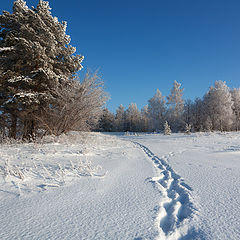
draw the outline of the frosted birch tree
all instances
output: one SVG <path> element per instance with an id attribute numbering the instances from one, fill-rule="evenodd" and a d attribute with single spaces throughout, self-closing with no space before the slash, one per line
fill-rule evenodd
<path id="1" fill-rule="evenodd" d="M 183 113 L 184 107 L 184 100 L 182 99 L 183 93 L 184 88 L 181 88 L 181 83 L 179 83 L 175 80 L 172 87 L 171 92 L 169 96 L 167 96 L 167 103 L 169 107 L 168 112 L 168 119 L 171 124 L 175 130 L 179 128 L 181 124 L 181 118 Z"/>
<path id="2" fill-rule="evenodd" d="M 219 80 L 220 81 L 215 81 L 215 82 L 214 86 L 211 86 L 208 92 L 204 97 L 204 102 L 206 109 L 206 114 L 208 118 L 209 116 L 212 122 L 213 130 L 227 131 L 231 130 L 232 125 L 233 123 L 234 117 L 233 108 L 232 110 L 233 103 L 231 93 L 229 89 L 226 84 L 226 82 Z"/>

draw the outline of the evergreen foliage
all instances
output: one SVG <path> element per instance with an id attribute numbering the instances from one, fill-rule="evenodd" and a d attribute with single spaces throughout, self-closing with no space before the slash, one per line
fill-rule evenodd
<path id="1" fill-rule="evenodd" d="M 24 0 L 15 0 L 12 13 L 4 11 L 0 18 L 0 136 L 5 137 L 31 139 L 37 134 L 53 134 L 58 135 L 73 130 L 82 130 L 97 129 L 101 131 L 127 131 L 132 132 L 145 131 L 164 131 L 164 134 L 171 134 L 170 124 L 174 132 L 183 131 L 188 134 L 192 131 L 223 131 L 240 130 L 240 88 L 230 90 L 224 81 L 217 81 L 202 98 L 198 98 L 193 101 L 189 100 L 183 101 L 183 89 L 180 82 L 174 81 L 171 91 L 167 98 L 167 102 L 158 88 L 153 97 L 148 100 L 148 105 L 139 110 L 134 102 L 125 110 L 121 104 L 114 115 L 107 109 L 102 109 L 108 97 L 103 89 L 103 83 L 96 73 L 87 72 L 82 82 L 76 73 L 82 69 L 83 56 L 75 54 L 76 50 L 70 43 L 70 38 L 66 33 L 67 22 L 60 22 L 57 18 L 52 16 L 48 2 L 40 0 L 37 7 L 28 8 Z"/>
<path id="2" fill-rule="evenodd" d="M 101 92 L 99 102 L 97 106 L 102 105 L 104 97 L 102 95 L 101 86 L 97 82 L 96 78 L 89 78 L 87 75 L 84 81 L 91 79 L 89 84 L 83 83 L 82 85 L 76 78 L 76 74 L 82 67 L 83 56 L 75 54 L 76 48 L 70 45 L 70 38 L 66 33 L 67 22 L 59 22 L 57 18 L 52 16 L 48 2 L 40 0 L 37 7 L 28 8 L 25 1 L 21 0 L 14 1 L 12 13 L 5 11 L 0 16 L 0 107 L 1 119 L 4 119 L 4 127 L 8 128 L 7 133 L 9 137 L 15 138 L 20 136 L 24 138 L 32 138 L 40 129 L 45 131 L 47 128 L 49 133 L 61 133 L 70 129 L 70 125 L 80 125 L 73 122 L 66 127 L 66 120 L 62 125 L 58 123 L 58 127 L 53 127 L 55 121 L 54 116 L 62 120 L 66 118 L 71 119 L 68 114 L 73 106 L 73 101 L 81 101 L 84 95 L 86 99 L 90 99 L 86 95 L 90 94 L 93 87 L 100 87 L 98 93 Z M 72 122 L 80 118 L 78 114 L 81 108 L 74 112 L 75 118 L 71 114 Z M 90 117 L 91 113 L 86 116 Z"/>

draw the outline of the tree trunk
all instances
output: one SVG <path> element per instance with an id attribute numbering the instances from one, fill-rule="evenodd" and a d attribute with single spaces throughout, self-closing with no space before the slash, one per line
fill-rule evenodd
<path id="1" fill-rule="evenodd" d="M 33 119 L 28 119 L 24 121 L 23 139 L 30 141 L 30 140 L 34 139 L 34 128 L 35 124 Z"/>
<path id="2" fill-rule="evenodd" d="M 16 139 L 17 129 L 17 116 L 15 114 L 11 114 L 11 124 L 10 128 L 9 137 L 12 138 Z"/>

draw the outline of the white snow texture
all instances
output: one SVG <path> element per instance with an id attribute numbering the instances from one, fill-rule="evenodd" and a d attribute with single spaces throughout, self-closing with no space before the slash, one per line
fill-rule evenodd
<path id="1" fill-rule="evenodd" d="M 57 140 L 45 139 L 45 143 L 25 144 L 2 144 L 0 151 L 0 240 L 10 239 L 122 239 L 144 240 L 148 239 L 171 240 L 203 239 L 210 240 L 240 240 L 240 226 L 239 222 L 240 210 L 239 183 L 240 171 L 240 133 L 198 133 L 189 135 L 183 134 L 175 134 L 169 135 L 157 134 L 121 135 L 93 133 L 72 133 L 71 135 L 61 137 Z"/>

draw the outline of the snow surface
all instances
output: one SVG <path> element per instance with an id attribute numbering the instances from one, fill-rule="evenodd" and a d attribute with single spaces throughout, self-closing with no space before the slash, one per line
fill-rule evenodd
<path id="1" fill-rule="evenodd" d="M 193 135 L 175 134 L 168 136 L 160 134 L 146 134 L 126 136 L 94 133 L 84 134 L 74 134 L 60 138 L 53 144 L 49 138 L 49 143 L 29 144 L 7 144 L 1 145 L 0 154 L 0 239 L 132 239 L 136 240 L 151 239 L 240 239 L 240 226 L 239 222 L 240 212 L 240 133 L 191 134 Z"/>

